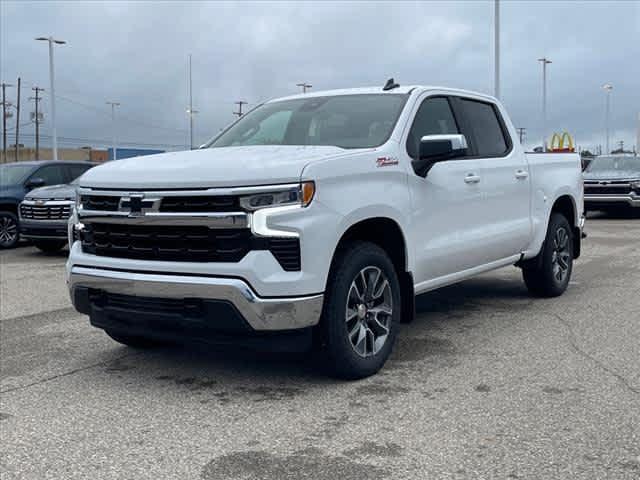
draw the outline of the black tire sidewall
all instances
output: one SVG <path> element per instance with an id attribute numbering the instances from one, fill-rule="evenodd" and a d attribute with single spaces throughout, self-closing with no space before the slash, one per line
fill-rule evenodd
<path id="1" fill-rule="evenodd" d="M 400 286 L 394 266 L 385 252 L 375 244 L 364 242 L 354 242 L 337 255 L 333 265 L 327 289 L 327 294 L 321 320 L 324 334 L 325 348 L 334 374 L 343 378 L 362 378 L 376 373 L 384 364 L 391 353 L 399 327 L 401 315 L 401 297 Z M 367 266 L 373 266 L 381 269 L 390 283 L 393 306 L 393 312 L 389 328 L 389 335 L 383 348 L 377 353 L 369 357 L 362 357 L 355 352 L 348 338 L 345 317 L 345 311 L 349 289 L 353 280 L 359 272 Z"/>
<path id="2" fill-rule="evenodd" d="M 33 244 L 40 250 L 45 253 L 55 253 L 59 251 L 65 247 L 67 242 L 64 240 L 34 240 Z"/>
<path id="3" fill-rule="evenodd" d="M 552 293 L 559 295 L 565 291 L 570 281 L 573 267 L 573 233 L 570 225 L 566 218 L 560 214 L 553 214 L 550 220 L 546 238 L 542 261 L 542 271 L 545 281 L 547 282 Z M 553 273 L 553 239 L 558 228 L 565 228 L 569 238 L 569 252 L 570 252 L 568 272 L 562 282 L 558 282 Z"/>
<path id="4" fill-rule="evenodd" d="M 17 233 L 14 241 L 8 244 L 3 244 L 5 243 L 0 244 L 0 249 L 9 249 L 14 247 L 18 244 L 20 236 L 19 233 L 19 220 L 17 216 L 11 212 L 3 211 L 0 214 L 0 219 L 4 218 L 8 218 L 12 219 L 16 226 L 16 231 Z"/>

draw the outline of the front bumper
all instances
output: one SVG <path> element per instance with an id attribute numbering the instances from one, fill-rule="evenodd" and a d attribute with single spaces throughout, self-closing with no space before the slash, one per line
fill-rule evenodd
<path id="1" fill-rule="evenodd" d="M 20 223 L 20 234 L 22 238 L 36 240 L 67 240 L 68 227 L 67 226 L 67 220 L 57 221 L 40 221 L 26 220 L 22 219 Z"/>
<path id="2" fill-rule="evenodd" d="M 86 267 L 74 265 L 70 269 L 67 281 L 72 301 L 77 310 L 93 317 L 101 311 L 101 315 L 126 315 L 131 319 L 140 314 L 154 316 L 141 302 L 117 303 L 104 305 L 103 300 L 113 294 L 119 298 L 148 299 L 147 305 L 155 305 L 151 300 L 181 300 L 185 302 L 171 303 L 172 314 L 183 319 L 192 317 L 193 303 L 207 306 L 216 302 L 234 307 L 227 312 L 237 313 L 239 318 L 249 326 L 249 330 L 259 332 L 301 329 L 313 326 L 319 322 L 323 303 L 323 294 L 304 296 L 269 298 L 259 297 L 245 281 L 236 278 L 135 272 Z M 206 324 L 211 330 L 216 331 L 216 322 L 229 319 L 207 318 L 207 308 L 199 308 L 200 322 Z M 155 316 L 162 317 L 167 315 L 158 306 Z M 135 320 L 130 320 L 132 328 L 136 329 Z"/>
<path id="3" fill-rule="evenodd" d="M 633 207 L 640 207 L 640 196 L 636 195 L 594 195 L 584 194 L 584 202 L 586 206 L 594 208 L 597 207 L 605 207 L 609 206 L 611 207 L 625 205 Z"/>

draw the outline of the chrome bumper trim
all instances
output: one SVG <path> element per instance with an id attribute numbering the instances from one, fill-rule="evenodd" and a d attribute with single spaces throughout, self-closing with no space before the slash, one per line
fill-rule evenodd
<path id="1" fill-rule="evenodd" d="M 247 213 L 241 212 L 219 213 L 201 213 L 197 212 L 191 213 L 149 212 L 145 212 L 143 215 L 135 216 L 127 212 L 110 211 L 110 212 L 90 210 L 85 210 L 81 208 L 77 210 L 79 221 L 95 221 L 103 223 L 124 224 L 169 225 L 173 226 L 180 225 L 185 225 L 206 226 L 213 229 L 239 229 L 250 228 L 251 218 Z"/>
<path id="2" fill-rule="evenodd" d="M 605 203 L 626 203 L 631 206 L 640 207 L 640 196 L 624 195 L 590 195 L 584 194 L 584 202 L 586 203 L 590 202 Z"/>
<path id="3" fill-rule="evenodd" d="M 161 298 L 197 298 L 228 301 L 234 305 L 253 329 L 261 331 L 288 330 L 309 327 L 315 325 L 319 322 L 323 304 L 323 294 L 299 297 L 265 298 L 258 297 L 247 283 L 239 279 L 153 274 L 125 272 L 75 266 L 71 268 L 68 285 L 73 302 L 75 287 L 88 287 L 112 293 Z"/>

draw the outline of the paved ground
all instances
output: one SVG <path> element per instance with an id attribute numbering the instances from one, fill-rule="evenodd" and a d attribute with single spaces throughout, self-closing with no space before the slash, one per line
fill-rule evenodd
<path id="1" fill-rule="evenodd" d="M 29 247 L 0 253 L 0 367 L 0 476 L 5 480 L 15 478 L 100 479 L 284 479 L 345 480 L 369 478 L 420 479 L 640 479 L 640 220 L 591 219 L 582 259 L 577 264 L 569 291 L 559 300 L 533 300 L 527 294 L 516 269 L 506 269 L 419 298 L 419 319 L 403 328 L 392 360 L 381 374 L 364 381 L 345 383 L 324 378 L 305 357 L 172 348 L 143 353 L 114 343 L 71 309 L 62 280 L 64 256 L 46 256 Z"/>

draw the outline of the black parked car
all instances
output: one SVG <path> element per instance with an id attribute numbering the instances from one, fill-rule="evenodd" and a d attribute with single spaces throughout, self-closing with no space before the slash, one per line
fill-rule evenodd
<path id="1" fill-rule="evenodd" d="M 0 165 L 0 248 L 10 248 L 16 245 L 19 239 L 20 227 L 18 207 L 28 193 L 36 188 L 53 185 L 68 184 L 95 165 L 89 162 L 71 161 L 30 161 L 10 163 Z"/>

